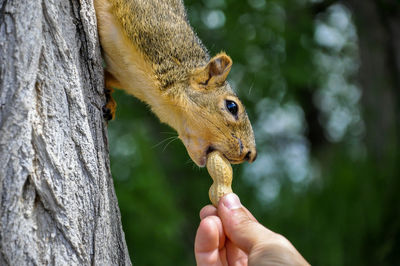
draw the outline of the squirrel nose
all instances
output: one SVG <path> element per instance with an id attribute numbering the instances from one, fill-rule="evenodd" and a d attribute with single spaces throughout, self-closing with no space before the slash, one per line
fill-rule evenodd
<path id="1" fill-rule="evenodd" d="M 249 150 L 246 154 L 244 158 L 244 160 L 246 160 L 251 163 L 255 161 L 257 156 L 257 153 L 255 149 L 253 150 Z"/>

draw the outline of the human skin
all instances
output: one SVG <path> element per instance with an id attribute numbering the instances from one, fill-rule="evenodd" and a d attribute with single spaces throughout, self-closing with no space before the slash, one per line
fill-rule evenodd
<path id="1" fill-rule="evenodd" d="M 195 242 L 195 253 L 196 261 L 198 266 L 210 266 L 231 265 L 235 266 L 244 265 L 256 266 L 271 265 L 309 265 L 308 263 L 288 240 L 283 236 L 272 231 L 261 225 L 247 209 L 241 205 L 239 198 L 235 194 L 231 193 L 223 197 L 220 201 L 217 208 L 211 205 L 205 206 L 200 212 L 201 221 L 197 231 Z"/>

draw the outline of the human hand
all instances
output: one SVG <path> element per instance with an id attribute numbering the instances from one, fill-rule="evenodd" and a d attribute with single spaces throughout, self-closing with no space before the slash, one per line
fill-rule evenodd
<path id="1" fill-rule="evenodd" d="M 196 235 L 195 244 L 195 253 L 196 261 L 198 266 L 243 265 L 248 265 L 252 266 L 257 265 L 309 265 L 306 261 L 288 240 L 283 236 L 273 232 L 257 222 L 253 215 L 243 206 L 242 206 L 238 197 L 233 193 L 225 196 L 221 199 L 218 205 L 218 209 L 210 205 L 205 206 L 200 212 L 201 221 Z"/>

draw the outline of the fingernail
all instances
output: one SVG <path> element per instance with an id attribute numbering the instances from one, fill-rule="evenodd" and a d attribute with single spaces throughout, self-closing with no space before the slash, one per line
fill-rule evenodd
<path id="1" fill-rule="evenodd" d="M 227 207 L 230 211 L 231 210 L 237 209 L 242 207 L 241 206 L 240 200 L 236 194 L 232 193 L 226 195 L 222 198 L 222 202 L 226 208 Z"/>

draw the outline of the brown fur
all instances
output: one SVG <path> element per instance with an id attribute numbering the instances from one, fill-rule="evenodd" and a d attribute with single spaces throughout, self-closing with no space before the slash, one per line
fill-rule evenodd
<path id="1" fill-rule="evenodd" d="M 231 58 L 222 52 L 210 60 L 208 53 L 188 23 L 182 0 L 95 0 L 95 5 L 100 38 L 107 66 L 108 75 L 112 81 L 106 84 L 120 88 L 135 96 L 148 104 L 161 121 L 168 124 L 177 130 L 191 157 L 197 165 L 204 166 L 208 150 L 218 149 L 233 163 L 239 163 L 245 160 L 253 161 L 256 155 L 253 131 L 243 106 L 230 87 L 226 80 L 232 64 Z M 225 100 L 235 101 L 240 109 L 236 118 L 229 113 L 225 105 Z"/>

